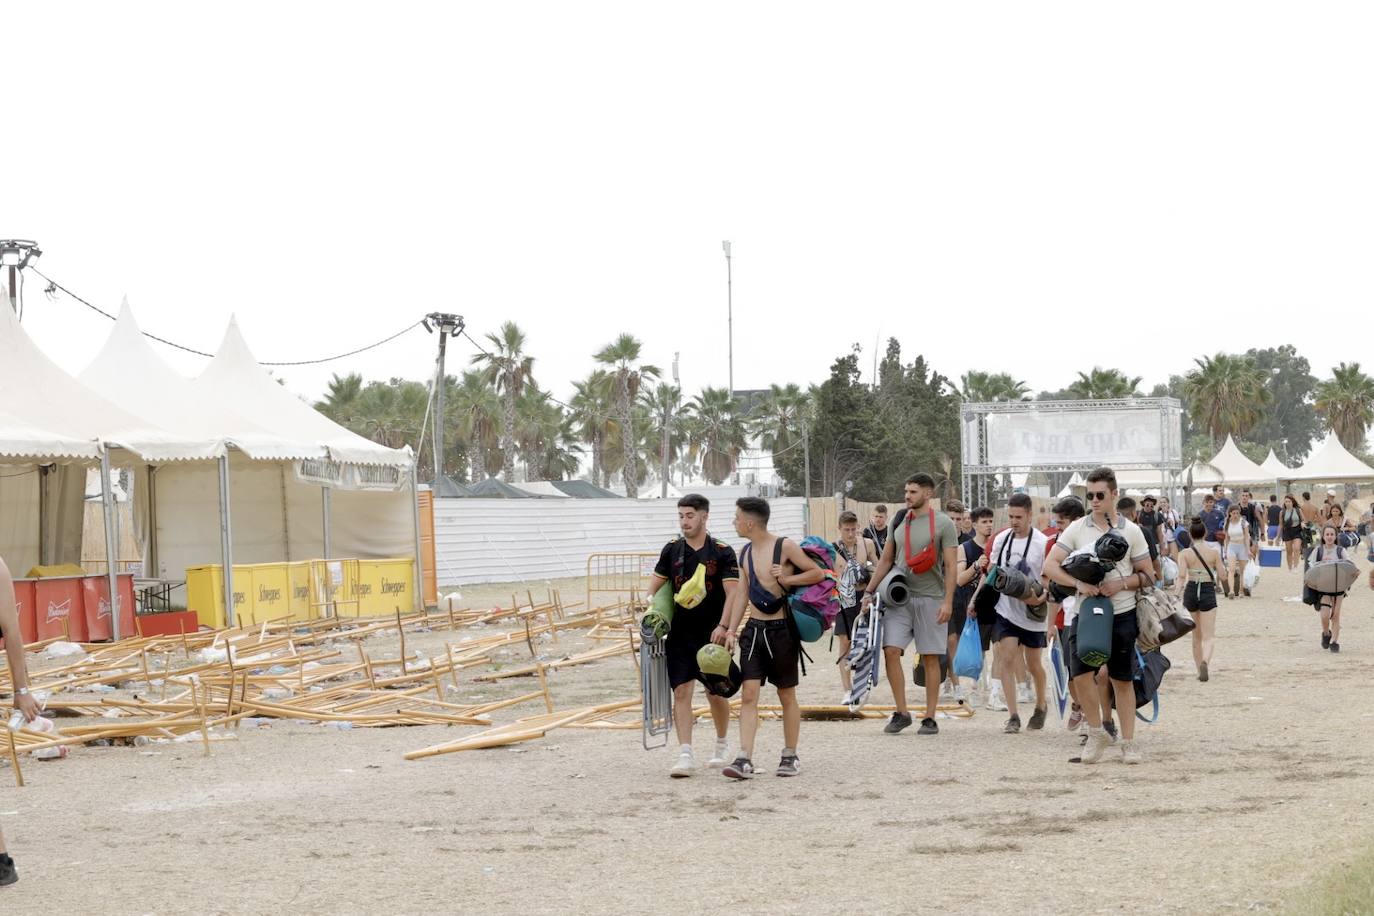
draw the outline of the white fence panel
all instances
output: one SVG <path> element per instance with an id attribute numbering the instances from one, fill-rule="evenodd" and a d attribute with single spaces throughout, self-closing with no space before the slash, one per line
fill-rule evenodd
<path id="1" fill-rule="evenodd" d="M 595 552 L 657 552 L 678 533 L 676 501 L 662 500 L 645 502 L 605 499 L 515 499 L 435 498 L 435 539 L 438 580 L 441 587 L 488 582 L 533 582 L 585 575 L 587 558 Z M 804 534 L 804 498 L 771 499 L 772 516 L 769 529 L 799 540 Z M 738 549 L 744 544 L 733 529 L 734 506 L 731 502 L 713 506 L 710 533 Z"/>

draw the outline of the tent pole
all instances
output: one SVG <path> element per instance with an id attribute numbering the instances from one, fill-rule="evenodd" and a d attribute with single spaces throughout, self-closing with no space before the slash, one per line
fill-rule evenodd
<path id="1" fill-rule="evenodd" d="M 112 617 L 111 624 L 111 632 L 112 640 L 117 641 L 121 639 L 120 626 L 120 615 L 117 574 L 117 527 L 115 517 L 115 502 L 112 489 L 109 448 L 107 444 L 101 451 L 101 467 L 102 497 L 110 609 Z"/>
<path id="2" fill-rule="evenodd" d="M 221 531 L 223 583 L 226 625 L 232 628 L 235 624 L 235 612 L 233 600 L 233 565 L 231 530 L 228 452 L 218 458 L 219 470 L 220 524 Z"/>
<path id="3" fill-rule="evenodd" d="M 321 495 L 323 538 L 323 559 L 331 559 L 331 488 L 327 485 L 321 487 Z"/>
<path id="4" fill-rule="evenodd" d="M 410 468 L 411 499 L 413 518 L 414 546 L 414 567 L 413 610 L 418 611 L 423 610 L 423 571 L 421 553 L 421 541 L 420 518 L 418 502 L 417 461 L 412 461 Z"/>
<path id="5" fill-rule="evenodd" d="M 147 498 L 147 510 L 149 531 L 147 548 L 146 552 L 149 570 L 144 570 L 144 575 L 154 578 L 161 578 L 160 564 L 158 556 L 158 550 L 156 504 L 156 477 L 157 467 L 149 465 L 148 469 L 147 484 L 148 489 Z"/>
<path id="6" fill-rule="evenodd" d="M 38 467 L 38 474 L 39 488 L 38 492 L 39 512 L 39 536 L 40 540 L 38 565 L 48 565 L 50 553 L 48 543 L 49 538 L 48 499 L 48 488 L 47 481 L 49 473 L 49 467 L 41 464 Z"/>

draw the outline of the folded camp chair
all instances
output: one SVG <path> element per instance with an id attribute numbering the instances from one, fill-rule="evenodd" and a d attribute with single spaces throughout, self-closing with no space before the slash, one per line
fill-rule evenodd
<path id="1" fill-rule="evenodd" d="M 666 640 L 655 635 L 652 626 L 641 626 L 640 666 L 643 721 L 643 745 L 646 750 L 666 746 L 673 726 L 673 698 L 669 680 L 666 656 Z M 655 738 L 662 738 L 654 743 L 649 743 Z"/>
<path id="2" fill-rule="evenodd" d="M 861 614 L 856 618 L 848 658 L 852 673 L 852 687 L 845 700 L 851 711 L 856 711 L 865 701 L 869 693 L 878 683 L 882 658 L 882 635 L 881 598 L 875 597 L 874 603 L 867 614 Z"/>

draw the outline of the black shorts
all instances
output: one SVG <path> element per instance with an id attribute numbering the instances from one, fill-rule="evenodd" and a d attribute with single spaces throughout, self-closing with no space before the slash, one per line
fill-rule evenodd
<path id="1" fill-rule="evenodd" d="M 957 637 L 961 635 L 968 621 L 967 612 L 967 604 L 963 607 L 956 606 L 953 610 L 948 625 L 948 636 L 953 637 Z"/>
<path id="2" fill-rule="evenodd" d="M 854 626 L 860 610 L 860 605 L 848 608 L 842 608 L 837 615 L 833 624 L 833 632 L 835 636 L 848 638 L 852 635 Z"/>
<path id="3" fill-rule="evenodd" d="M 981 639 L 981 646 L 984 653 L 990 652 L 994 628 L 996 624 L 985 624 L 980 621 L 978 625 Z"/>
<path id="4" fill-rule="evenodd" d="M 999 615 L 993 634 L 998 643 L 1006 638 L 1015 638 L 1023 647 L 1042 649 L 1047 646 L 1047 633 L 1031 631 L 1021 627 Z"/>
<path id="5" fill-rule="evenodd" d="M 1107 667 L 1109 679 L 1119 681 L 1132 681 L 1134 676 L 1134 663 L 1135 643 L 1139 633 L 1136 613 L 1133 608 L 1130 612 L 1114 615 L 1111 650 Z M 1079 658 L 1076 649 L 1076 630 L 1079 618 L 1075 617 L 1074 628 L 1075 635 L 1073 649 L 1069 654 L 1070 676 L 1075 677 L 1097 670 L 1083 663 Z"/>
<path id="6" fill-rule="evenodd" d="M 667 638 L 665 650 L 670 686 L 675 688 L 698 679 L 701 673 L 697 661 L 697 652 L 710 641 L 710 631 L 703 632 L 693 628 L 673 628 Z"/>
<path id="7" fill-rule="evenodd" d="M 1215 585 L 1210 582 L 1190 582 L 1186 585 L 1183 597 L 1183 604 L 1185 609 L 1191 612 L 1206 612 L 1215 610 L 1217 606 Z"/>
<path id="8" fill-rule="evenodd" d="M 800 646 L 790 631 L 786 619 L 760 620 L 750 618 L 739 640 L 741 681 L 771 682 L 777 688 L 797 687 L 800 679 Z"/>
<path id="9" fill-rule="evenodd" d="M 1302 540 L 1302 529 L 1299 527 L 1284 527 L 1281 534 L 1281 539 L 1285 542 Z"/>

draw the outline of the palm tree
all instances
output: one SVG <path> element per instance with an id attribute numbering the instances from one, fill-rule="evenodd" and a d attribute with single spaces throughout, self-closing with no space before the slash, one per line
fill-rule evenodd
<path id="1" fill-rule="evenodd" d="M 328 384 L 328 389 L 323 400 L 316 402 L 314 408 L 336 422 L 351 428 L 350 423 L 357 408 L 357 401 L 363 389 L 363 379 L 360 373 L 352 373 L 342 376 L 335 373 Z"/>
<path id="2" fill-rule="evenodd" d="M 504 456 L 503 477 L 509 483 L 514 476 L 516 412 L 517 401 L 526 388 L 535 384 L 532 375 L 533 357 L 524 354 L 525 335 L 514 322 L 507 321 L 502 324 L 499 333 L 486 333 L 486 338 L 492 348 L 491 352 L 482 352 L 473 356 L 472 364 L 483 366 L 484 375 L 503 397 L 503 410 L 501 434 L 501 448 Z"/>
<path id="3" fill-rule="evenodd" d="M 964 400 L 974 402 L 1014 401 L 1027 400 L 1031 395 L 1029 387 L 1023 382 L 1015 379 L 1008 373 L 990 373 L 972 370 L 961 376 L 960 394 Z"/>
<path id="4" fill-rule="evenodd" d="M 1210 433 L 1215 447 L 1220 447 L 1228 434 L 1240 438 L 1261 419 L 1263 407 L 1272 400 L 1266 377 L 1250 357 L 1220 353 L 1215 356 L 1195 359 L 1197 368 L 1185 375 L 1182 392 L 1187 399 L 1189 415 Z"/>
<path id="5" fill-rule="evenodd" d="M 737 415 L 737 403 L 727 389 L 707 387 L 691 400 L 691 422 L 689 435 L 690 453 L 693 460 L 700 460 L 703 474 L 714 486 L 723 483 L 735 469 L 740 455 L 747 445 L 748 436 L 744 421 Z"/>
<path id="6" fill-rule="evenodd" d="M 1374 419 L 1374 380 L 1362 373 L 1359 362 L 1348 364 L 1343 362 L 1332 369 L 1333 377 L 1317 384 L 1315 408 L 1348 451 L 1364 453 L 1367 430 Z"/>
<path id="7" fill-rule="evenodd" d="M 806 448 L 810 429 L 814 426 L 813 410 L 815 390 L 802 391 L 797 384 L 790 383 L 785 386 L 773 384 L 756 405 L 747 427 L 750 434 L 759 437 L 761 447 L 771 452 L 775 469 L 779 465 L 780 457 L 798 447 Z M 803 481 L 803 495 L 809 495 L 810 478 Z M 805 465 L 801 470 L 804 478 L 810 470 Z"/>
<path id="8" fill-rule="evenodd" d="M 610 432 L 612 408 L 610 395 L 611 381 L 608 373 L 599 369 L 594 371 L 584 380 L 573 383 L 575 392 L 570 402 L 571 411 L 570 417 L 579 438 L 590 445 L 592 460 L 591 476 L 593 484 L 602 485 L 608 432 Z"/>
<path id="9" fill-rule="evenodd" d="M 595 354 L 597 362 L 607 365 L 618 396 L 620 409 L 618 418 L 622 426 L 623 469 L 627 498 L 637 498 L 637 490 L 633 407 L 637 400 L 642 383 L 646 380 L 660 377 L 660 369 L 651 365 L 637 365 L 641 352 L 641 343 L 630 334 L 622 333 L 613 341 Z"/>
<path id="10" fill-rule="evenodd" d="M 1086 399 L 1115 399 L 1142 396 L 1137 387 L 1143 379 L 1139 377 L 1130 378 L 1117 369 L 1104 369 L 1094 366 L 1090 373 L 1077 372 L 1078 378 L 1067 387 L 1066 392 L 1071 398 Z"/>
<path id="11" fill-rule="evenodd" d="M 467 445 L 472 469 L 470 479 L 475 483 L 487 478 L 500 464 L 493 468 L 494 458 L 503 456 L 500 447 L 500 436 L 502 407 L 501 398 L 482 372 L 464 371 L 458 384 L 447 393 L 448 410 L 452 415 L 457 434 Z"/>
<path id="12" fill-rule="evenodd" d="M 580 450 L 576 443 L 571 424 L 560 405 L 553 401 L 549 393 L 530 386 L 520 401 L 517 419 L 517 442 L 525 468 L 526 481 L 562 479 L 567 473 L 575 473 L 578 463 L 577 454 Z"/>
<path id="13" fill-rule="evenodd" d="M 659 446 L 659 469 L 661 480 L 661 497 L 667 496 L 671 465 L 680 453 L 685 435 L 688 418 L 684 412 L 680 387 L 660 382 L 654 390 L 641 394 L 641 405 L 648 418 L 650 437 L 657 438 Z"/>

